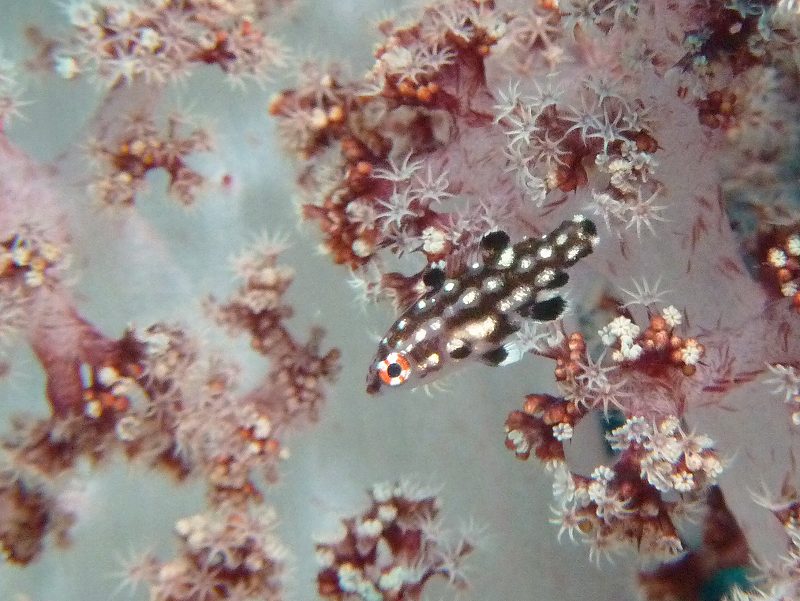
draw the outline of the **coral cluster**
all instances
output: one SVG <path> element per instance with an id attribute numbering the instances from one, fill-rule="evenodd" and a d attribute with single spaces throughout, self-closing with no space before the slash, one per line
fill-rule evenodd
<path id="1" fill-rule="evenodd" d="M 798 512 L 792 447 L 800 420 L 800 240 L 797 173 L 800 144 L 800 6 L 796 0 L 435 0 L 381 21 L 373 66 L 359 79 L 337 64 L 300 61 L 297 81 L 268 102 L 284 147 L 296 160 L 302 219 L 319 228 L 323 252 L 348 275 L 362 301 L 390 300 L 401 309 L 419 294 L 426 267 L 443 262 L 455 278 L 485 233 L 504 229 L 506 240 L 537 237 L 572 215 L 586 215 L 598 222 L 595 252 L 570 272 L 566 311 L 555 324 L 524 323 L 511 344 L 554 366 L 551 390 L 541 381 L 505 422 L 505 445 L 521 459 L 536 457 L 554 474 L 554 522 L 561 533 L 587 544 L 591 559 L 626 550 L 649 562 L 639 575 L 642 594 L 651 600 L 704 598 L 707 585 L 728 569 L 761 572 L 761 591 L 742 585 L 733 598 L 754 600 L 798 596 Z M 234 261 L 239 285 L 226 299 L 205 298 L 206 318 L 233 335 L 244 335 L 264 370 L 252 389 L 240 391 L 240 367 L 231 355 L 203 344 L 195 328 L 163 318 L 110 335 L 85 316 L 69 280 L 71 255 L 87 243 L 69 226 L 75 183 L 87 181 L 76 161 L 39 165 L 11 142 L 5 130 L 22 105 L 18 68 L 0 58 L 0 343 L 28 344 L 44 373 L 48 416 L 18 418 L 0 444 L 0 549 L 10 562 L 27 565 L 39 555 L 47 535 L 65 543 L 75 517 L 64 491 L 79 462 L 100 463 L 117 456 L 204 483 L 209 508 L 175 524 L 180 548 L 173 560 L 144 555 L 125 566 L 129 583 L 143 582 L 157 601 L 281 599 L 284 554 L 263 496 L 288 456 L 286 434 L 320 417 L 327 390 L 339 371 L 340 351 L 323 349 L 319 327 L 300 340 L 287 323 L 295 311 L 285 296 L 295 272 L 281 263 L 282 241 L 264 238 Z M 185 116 L 162 119 L 165 91 L 204 64 L 234 80 L 264 81 L 286 54 L 270 32 L 282 3 L 275 0 L 74 0 L 66 8 L 69 27 L 55 40 L 31 29 L 41 65 L 67 79 L 90 77 L 103 97 L 84 140 L 97 167 L 87 191 L 125 220 L 137 211 L 137 195 L 157 170 L 167 175 L 168 192 L 183 205 L 194 204 L 206 177 L 190 156 L 212 151 L 211 132 Z M 435 495 L 402 484 L 375 486 L 368 509 L 343 521 L 342 535 L 317 545 L 318 593 L 330 599 L 417 600 L 434 576 L 463 585 L 462 561 L 473 549 L 469 536 L 448 543 L 442 535 Z M 784 530 L 769 543 L 790 553 L 775 569 L 750 559 L 758 533 L 748 521 L 760 510 Z M 738 491 L 754 487 L 768 465 L 786 480 L 780 501 L 732 502 Z M 744 453 L 738 440 L 753 415 L 778 407 L 783 425 Z M 574 457 L 594 423 L 604 424 L 603 448 L 578 467 Z M 738 428 L 713 430 L 722 414 L 739 418 Z M 745 409 L 735 403 L 751 393 Z"/>
<path id="2" fill-rule="evenodd" d="M 233 333 L 244 332 L 250 336 L 251 346 L 257 352 L 272 359 L 271 369 L 264 386 L 249 393 L 248 399 L 286 415 L 288 420 L 302 419 L 316 422 L 323 397 L 322 384 L 334 377 L 338 369 L 339 350 L 334 349 L 321 356 L 319 349 L 322 333 L 320 328 L 313 329 L 306 344 L 297 343 L 284 325 L 284 320 L 292 316 L 292 309 L 282 298 L 293 278 L 293 270 L 278 264 L 277 259 L 284 245 L 268 238 L 259 242 L 253 250 L 243 253 L 236 261 L 236 269 L 243 284 L 232 298 L 224 304 L 217 304 L 212 297 L 207 306 L 217 322 Z"/>
<path id="3" fill-rule="evenodd" d="M 766 283 L 772 293 L 779 292 L 780 296 L 791 298 L 794 309 L 800 312 L 800 290 L 798 290 L 798 277 L 800 277 L 800 264 L 798 260 L 800 253 L 800 232 L 797 225 L 776 228 L 772 228 L 759 240 L 760 248 L 765 254 L 762 258 L 762 267 L 765 273 Z"/>
<path id="4" fill-rule="evenodd" d="M 291 280 L 291 272 L 275 265 L 280 248 L 269 248 L 248 253 L 255 266 L 241 293 L 246 294 L 258 279 L 261 294 L 271 293 L 263 288 L 265 281 L 272 292 L 274 305 L 250 314 L 250 319 L 260 319 L 260 335 L 276 341 L 271 347 L 259 349 L 273 364 L 263 382 L 251 392 L 237 393 L 237 366 L 208 351 L 183 327 L 158 322 L 140 331 L 130 330 L 117 340 L 107 339 L 74 313 L 58 327 L 75 329 L 74 340 L 52 340 L 34 329 L 27 333 L 47 370 L 53 417 L 29 423 L 26 436 L 4 442 L 5 451 L 12 462 L 55 478 L 71 468 L 79 457 L 86 456 L 98 461 L 117 448 L 131 458 L 140 457 L 149 464 L 166 466 L 180 477 L 203 476 L 216 503 L 236 498 L 240 502 L 261 496 L 253 481 L 254 471 L 274 480 L 276 463 L 287 454 L 281 440 L 284 430 L 303 416 L 314 421 L 322 398 L 322 385 L 336 375 L 338 351 L 318 355 L 320 332 L 315 331 L 309 344 L 300 344 L 288 333 L 282 321 L 290 315 L 280 301 Z M 64 364 L 63 355 L 75 356 L 73 364 Z M 68 342 L 77 345 L 73 348 L 63 346 Z"/>
<path id="5" fill-rule="evenodd" d="M 233 336 L 244 334 L 264 364 L 262 377 L 249 390 L 240 390 L 240 367 L 226 352 L 203 343 L 195 326 L 163 320 L 140 327 L 131 325 L 117 337 L 108 335 L 82 314 L 70 271 L 71 245 L 85 246 L 84 232 L 71 229 L 72 201 L 82 202 L 60 185 L 86 182 L 81 168 L 62 156 L 52 167 L 38 164 L 7 138 L 3 130 L 22 104 L 15 65 L 0 61 L 0 336 L 3 343 L 28 344 L 44 371 L 48 416 L 20 415 L 0 441 L 0 550 L 7 561 L 24 566 L 39 558 L 48 537 L 65 546 L 78 513 L 68 485 L 78 469 L 111 462 L 120 457 L 172 474 L 178 481 L 195 480 L 205 485 L 208 509 L 175 523 L 179 547 L 171 560 L 140 552 L 124 565 L 123 584 L 147 587 L 151 600 L 178 601 L 282 599 L 287 553 L 274 532 L 278 514 L 264 502 L 265 489 L 279 477 L 279 463 L 288 459 L 287 433 L 319 419 L 329 385 L 339 372 L 340 351 L 323 349 L 324 330 L 314 326 L 304 341 L 287 325 L 295 310 L 285 297 L 295 273 L 279 259 L 286 246 L 281 239 L 264 237 L 233 261 L 240 284 L 228 299 L 205 298 L 206 317 Z M 194 203 L 206 177 L 191 165 L 193 153 L 212 151 L 211 134 L 183 113 L 162 118 L 161 100 L 168 85 L 184 79 L 196 65 L 216 65 L 236 84 L 249 78 L 263 83 L 274 67 L 283 63 L 284 50 L 266 30 L 285 2 L 149 2 L 74 1 L 65 7 L 71 29 L 56 40 L 33 28 L 27 32 L 40 53 L 28 66 L 49 68 L 68 80 L 88 75 L 105 95 L 88 128 L 86 146 L 96 168 L 87 190 L 103 207 L 129 209 L 117 217 L 135 221 L 136 198 L 157 170 L 167 174 L 167 192 L 185 206 Z M 344 548 L 329 551 L 376 575 L 375 585 L 390 598 L 419 599 L 427 580 L 441 575 L 462 586 L 461 561 L 473 548 L 466 538 L 450 549 L 437 531 L 438 500 L 399 484 L 380 502 L 383 531 L 371 532 L 372 555 L 347 554 Z"/>
<path id="6" fill-rule="evenodd" d="M 96 198 L 101 204 L 111 206 L 131 206 L 135 201 L 136 194 L 144 187 L 148 173 L 162 168 L 168 175 L 168 193 L 184 205 L 192 204 L 199 189 L 204 182 L 204 177 L 187 164 L 186 157 L 197 152 L 210 151 L 211 145 L 208 132 L 200 127 L 193 128 L 177 115 L 169 117 L 162 133 L 150 115 L 131 115 L 118 133 L 104 140 L 97 140 L 90 143 L 90 152 L 100 171 L 91 187 Z"/>
<path id="7" fill-rule="evenodd" d="M 81 462 L 106 463 L 116 455 L 170 472 L 180 480 L 198 479 L 207 485 L 209 510 L 175 525 L 183 547 L 177 558 L 162 562 L 148 555 L 128 565 L 127 581 L 145 581 L 155 599 L 169 600 L 281 598 L 284 552 L 273 532 L 275 517 L 263 504 L 263 482 L 277 479 L 278 463 L 288 457 L 285 432 L 299 424 L 317 420 L 327 385 L 338 373 L 338 351 L 320 351 L 322 331 L 314 327 L 308 342 L 298 342 L 285 324 L 293 313 L 283 298 L 293 279 L 292 270 L 278 263 L 283 244 L 257 244 L 236 262 L 243 285 L 230 301 L 209 303 L 210 311 L 232 331 L 247 330 L 253 337 L 253 348 L 270 363 L 261 382 L 250 391 L 238 391 L 239 369 L 233 361 L 210 349 L 185 325 L 162 322 L 125 331 L 118 339 L 110 338 L 80 315 L 65 277 L 69 244 L 46 172 L 3 139 L 0 198 L 2 237 L 0 284 L 4 295 L 3 337 L 28 342 L 44 369 L 51 415 L 18 417 L 0 443 L 0 546 L 7 561 L 27 565 L 41 554 L 47 535 L 64 544 L 76 516 L 67 484 Z"/>
<path id="8" fill-rule="evenodd" d="M 150 588 L 150 598 L 166 601 L 223 600 L 243 600 L 257 598 L 271 601 L 283 598 L 282 578 L 286 555 L 286 551 L 273 533 L 277 520 L 273 509 L 261 507 L 247 509 L 224 505 L 213 511 L 194 515 L 176 522 L 175 531 L 180 540 L 181 552 L 179 556 L 164 563 L 149 553 L 131 560 L 125 564 L 125 583 L 134 588 L 142 582 Z"/>
<path id="9" fill-rule="evenodd" d="M 68 504 L 59 501 L 58 490 L 46 478 L 42 478 L 34 469 L 27 469 L 8 461 L 2 456 L 0 466 L 0 526 L 0 556 L 6 561 L 24 565 L 35 559 L 42 551 L 44 537 L 50 535 L 61 545 L 69 543 L 68 532 L 74 521 L 74 516 Z"/>
<path id="10" fill-rule="evenodd" d="M 792 413 L 792 420 L 795 425 L 800 425 L 800 390 L 800 377 L 795 367 L 781 364 L 768 365 L 768 368 L 772 374 L 766 383 L 774 385 L 773 392 L 776 396 L 782 396 L 785 403 L 789 404 L 795 409 Z"/>
<path id="11" fill-rule="evenodd" d="M 424 265 L 446 259 L 451 270 L 485 232 L 503 228 L 514 238 L 540 235 L 569 214 L 583 213 L 598 219 L 600 245 L 572 277 L 571 309 L 557 325 L 522 328 L 516 342 L 523 349 L 555 361 L 555 379 L 561 395 L 534 393 L 506 421 L 506 445 L 522 458 L 534 455 L 550 467 L 558 465 L 558 520 L 564 530 L 587 537 L 593 556 L 626 545 L 647 556 L 673 556 L 689 551 L 675 522 L 692 505 L 712 521 L 723 455 L 739 451 L 732 432 L 716 444 L 696 433 L 714 424 L 696 422 L 699 408 L 722 407 L 743 385 L 768 379 L 772 370 L 786 387 L 778 392 L 795 407 L 799 361 L 796 281 L 798 106 L 800 11 L 793 0 L 727 2 L 442 0 L 382 21 L 374 66 L 360 79 L 345 79 L 342 68 L 318 66 L 314 78 L 303 78 L 270 101 L 287 149 L 297 157 L 304 218 L 320 227 L 325 253 L 351 271 L 351 283 L 363 300 L 391 299 L 402 309 L 415 297 Z M 625 425 L 608 436 L 615 454 L 590 473 L 573 472 L 563 464 L 584 416 L 600 410 L 609 420 L 620 415 Z M 735 479 L 750 486 L 758 468 L 743 466 L 774 463 L 766 449 L 734 464 Z M 656 599 L 655 585 L 644 591 Z"/>
<path id="12" fill-rule="evenodd" d="M 143 77 L 147 82 L 162 83 L 184 78 L 195 64 L 216 65 L 236 81 L 249 78 L 262 81 L 275 66 L 283 61 L 283 50 L 276 40 L 262 29 L 263 18 L 275 9 L 269 2 L 252 2 L 248 0 L 221 2 L 210 0 L 183 2 L 148 0 L 132 4 L 85 0 L 73 0 L 65 7 L 72 31 L 50 49 L 52 65 L 57 73 L 67 80 L 86 73 L 108 88 Z"/>
<path id="13" fill-rule="evenodd" d="M 590 557 L 598 560 L 627 546 L 637 549 L 640 554 L 658 559 L 671 558 L 685 550 L 675 523 L 677 519 L 689 517 L 703 499 L 703 493 L 722 471 L 722 464 L 708 437 L 684 433 L 675 417 L 665 418 L 655 425 L 640 416 L 632 417 L 608 435 L 609 445 L 618 453 L 612 466 L 599 465 L 588 477 L 571 472 L 564 463 L 563 445 L 571 436 L 572 427 L 562 420 L 550 428 L 558 408 L 563 408 L 568 414 L 574 405 L 553 399 L 545 406 L 535 397 L 529 397 L 523 412 L 512 413 L 507 422 L 507 441 L 519 458 L 526 458 L 525 449 L 535 446 L 540 459 L 546 449 L 551 451 L 547 458 L 554 470 L 555 523 L 560 527 L 559 536 L 566 532 L 573 541 L 576 534 L 588 544 Z"/>
<path id="14" fill-rule="evenodd" d="M 62 248 L 57 244 L 49 242 L 44 234 L 28 227 L 23 227 L 7 240 L 0 245 L 0 274 L 5 292 L 9 296 L 14 296 L 15 292 L 37 288 L 56 278 L 60 267 L 63 267 L 64 254 Z"/>
<path id="15" fill-rule="evenodd" d="M 419 489 L 407 482 L 376 484 L 371 491 L 371 503 L 369 508 L 357 516 L 343 520 L 343 532 L 333 540 L 318 543 L 315 551 L 321 568 L 317 578 L 319 594 L 325 598 L 337 601 L 360 599 L 364 601 L 415 601 L 420 599 L 426 583 L 436 576 L 446 577 L 451 584 L 460 587 L 465 585 L 462 564 L 464 558 L 473 551 L 474 541 L 467 535 L 460 536 L 457 541 L 448 542 L 440 520 L 438 499 L 431 493 Z"/>

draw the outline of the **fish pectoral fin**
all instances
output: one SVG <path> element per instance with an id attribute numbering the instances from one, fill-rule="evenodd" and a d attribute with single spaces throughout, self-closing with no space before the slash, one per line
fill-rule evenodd
<path id="1" fill-rule="evenodd" d="M 495 230 L 484 235 L 481 239 L 480 244 L 482 255 L 485 260 L 489 260 L 497 256 L 510 245 L 510 237 L 504 230 Z"/>
<path id="2" fill-rule="evenodd" d="M 566 307 L 566 301 L 559 295 L 549 299 L 537 302 L 533 301 L 522 307 L 518 310 L 519 314 L 524 317 L 531 318 L 538 321 L 551 321 L 557 319 L 563 314 Z"/>
<path id="3" fill-rule="evenodd" d="M 487 365 L 496 366 L 501 365 L 505 361 L 508 356 L 508 350 L 503 346 L 499 346 L 491 350 L 482 354 L 480 360 Z"/>
<path id="4" fill-rule="evenodd" d="M 484 363 L 491 366 L 505 366 L 516 362 L 522 357 L 523 353 L 517 345 L 513 343 L 507 343 L 503 345 L 482 354 L 480 360 Z"/>

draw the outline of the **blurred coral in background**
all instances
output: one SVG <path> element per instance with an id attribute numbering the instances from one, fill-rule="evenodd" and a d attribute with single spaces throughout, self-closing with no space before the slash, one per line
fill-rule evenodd
<path id="1" fill-rule="evenodd" d="M 99 600 L 121 585 L 155 601 L 281 599 L 312 586 L 321 598 L 374 601 L 429 599 L 451 586 L 468 597 L 721 600 L 792 599 L 799 597 L 800 501 L 794 457 L 800 411 L 800 7 L 794 0 L 448 0 L 391 7 L 379 2 L 84 0 L 67 3 L 51 22 L 7 19 L 2 31 L 26 39 L 0 56 L 0 331 L 5 422 L 0 465 L 0 593 L 71 599 L 80 592 L 47 587 L 47 556 L 74 553 L 50 548 L 85 540 L 87 560 L 132 549 L 133 534 L 95 542 L 81 521 L 127 520 L 137 494 L 100 501 L 85 490 L 125 460 L 153 519 L 173 524 L 178 551 L 156 527 L 117 569 L 119 583 L 90 585 Z M 514 240 L 540 237 L 575 214 L 594 220 L 599 240 L 592 254 L 570 270 L 566 312 L 554 321 L 526 321 L 511 336 L 522 367 L 491 367 L 445 355 L 464 379 L 430 389 L 425 400 L 398 393 L 366 401 L 363 382 L 375 344 L 368 336 L 392 321 L 370 307 L 383 301 L 399 313 L 421 294 L 428 265 L 443 265 L 455 280 L 485 234 L 502 229 Z M 439 493 L 412 485 L 400 471 L 444 484 L 445 510 L 481 524 L 450 534 L 442 526 Z M 370 59 L 364 15 L 395 8 L 374 21 L 378 42 Z M 505 447 L 520 459 L 537 458 L 542 468 L 523 469 L 502 452 L 505 413 Z M 292 189 L 303 230 L 288 241 Z M 337 531 L 313 542 L 305 531 L 337 523 Z M 396 482 L 371 486 L 367 509 L 355 509 L 372 478 Z M 40 586 L 27 590 L 22 572 L 42 574 Z M 234 285 L 219 258 L 233 253 Z M 303 54 L 318 36 L 320 60 Z M 173 519 L 168 498 L 185 494 Z M 19 380 L 27 359 L 34 382 Z M 557 546 L 565 538 L 583 547 Z"/>

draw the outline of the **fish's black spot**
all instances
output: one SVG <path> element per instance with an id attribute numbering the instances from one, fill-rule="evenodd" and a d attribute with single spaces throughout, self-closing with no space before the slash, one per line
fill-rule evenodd
<path id="1" fill-rule="evenodd" d="M 482 355 L 481 356 L 482 361 L 492 366 L 496 366 L 503 362 L 508 356 L 508 351 L 504 346 L 500 346 L 487 352 Z"/>
<path id="2" fill-rule="evenodd" d="M 569 279 L 569 275 L 563 271 L 556 274 L 552 280 L 544 287 L 547 289 L 553 289 L 558 288 L 563 286 L 567 283 Z"/>
<path id="3" fill-rule="evenodd" d="M 463 359 L 469 356 L 472 351 L 472 347 L 470 343 L 466 343 L 459 347 L 449 352 L 449 356 L 454 359 Z"/>
<path id="4" fill-rule="evenodd" d="M 585 233 L 591 236 L 597 236 L 597 230 L 596 226 L 593 221 L 589 220 L 590 219 L 586 219 L 582 222 L 583 228 Z"/>
<path id="5" fill-rule="evenodd" d="M 387 368 L 387 374 L 392 378 L 398 377 L 402 372 L 402 367 L 397 363 L 391 363 Z"/>
<path id="6" fill-rule="evenodd" d="M 440 289 L 444 284 L 446 277 L 444 271 L 438 267 L 432 267 L 423 272 L 422 280 L 425 285 L 435 291 Z"/>
<path id="7" fill-rule="evenodd" d="M 563 313 L 566 306 L 565 300 L 562 297 L 558 296 L 544 301 L 532 303 L 519 311 L 521 315 L 540 321 L 549 321 L 557 319 Z"/>
<path id="8" fill-rule="evenodd" d="M 505 231 L 499 230 L 487 233 L 483 236 L 480 242 L 480 245 L 484 252 L 491 256 L 505 249 L 510 244 L 510 237 Z"/>

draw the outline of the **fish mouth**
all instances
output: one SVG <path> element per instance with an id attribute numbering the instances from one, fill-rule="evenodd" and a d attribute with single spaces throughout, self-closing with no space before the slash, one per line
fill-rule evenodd
<path id="1" fill-rule="evenodd" d="M 381 382 L 376 371 L 371 370 L 367 377 L 366 386 L 366 390 L 367 394 L 375 396 L 379 393 L 381 386 Z"/>

